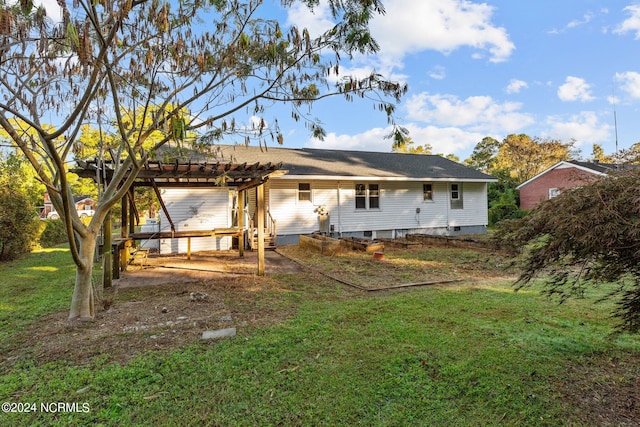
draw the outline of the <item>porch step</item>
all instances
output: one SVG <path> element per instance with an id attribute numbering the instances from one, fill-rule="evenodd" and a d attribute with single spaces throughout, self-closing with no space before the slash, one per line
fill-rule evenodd
<path id="1" fill-rule="evenodd" d="M 276 249 L 276 245 L 275 238 L 272 233 L 265 232 L 264 239 L 264 245 L 266 250 L 274 250 Z M 258 245 L 258 239 L 257 234 L 254 234 L 250 240 L 250 246 L 252 250 L 253 250 L 257 249 Z"/>

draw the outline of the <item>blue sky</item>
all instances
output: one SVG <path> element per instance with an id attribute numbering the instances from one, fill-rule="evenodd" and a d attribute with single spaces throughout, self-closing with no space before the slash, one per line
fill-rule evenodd
<path id="1" fill-rule="evenodd" d="M 372 21 L 372 32 L 382 47 L 378 55 L 358 58 L 343 68 L 343 74 L 361 74 L 373 70 L 409 85 L 409 91 L 397 109 L 397 123 L 407 128 L 416 144 L 431 144 L 434 153 L 455 154 L 463 160 L 469 156 L 474 146 L 487 135 L 501 140 L 510 133 L 525 133 L 532 137 L 555 139 L 567 142 L 573 139 L 585 158 L 591 154 L 592 144 L 601 144 L 608 155 L 617 149 L 613 107 L 617 112 L 618 148 L 627 148 L 640 140 L 640 0 L 488 0 L 484 2 L 461 0 L 383 0 L 387 14 Z M 359 102 L 349 103 L 338 97 L 316 103 L 312 114 L 321 119 L 328 133 L 324 141 L 313 139 L 303 124 L 289 120 L 289 109 L 277 118 L 285 137 L 284 146 L 377 151 L 391 151 L 391 141 L 383 137 L 390 132 L 384 114 L 374 111 L 371 103 Z M 285 24 L 307 27 L 313 36 L 331 27 L 330 15 L 322 0 L 312 15 L 305 7 L 281 8 L 279 0 L 264 0 L 267 13 L 273 14 Z M 51 14 L 55 16 L 55 0 L 43 0 Z M 267 124 L 272 116 L 276 112 L 267 112 Z"/>
<path id="2" fill-rule="evenodd" d="M 464 160 L 483 137 L 491 136 L 499 140 L 512 133 L 525 133 L 529 136 L 567 141 L 574 139 L 585 157 L 590 156 L 593 143 L 601 144 L 608 154 L 616 150 L 614 106 L 616 110 L 619 148 L 627 148 L 640 140 L 640 2 L 591 0 L 488 0 L 484 2 L 457 0 L 385 0 L 386 15 L 375 19 L 372 25 L 374 35 L 382 49 L 377 56 L 357 59 L 347 67 L 346 72 L 371 69 L 409 84 L 409 91 L 398 108 L 397 121 L 409 129 L 416 144 L 432 144 L 434 153 L 455 154 Z M 385 115 L 373 111 L 369 104 L 359 103 L 350 104 L 337 98 L 317 104 L 312 112 L 321 119 L 329 135 L 324 141 L 313 140 L 303 126 L 281 121 L 286 147 L 306 147 L 379 151 L 390 151 L 390 141 L 383 138 L 388 132 Z M 329 15 L 325 8 L 319 6 L 313 15 L 296 7 L 283 11 L 289 21 L 316 31 L 326 28 Z"/>

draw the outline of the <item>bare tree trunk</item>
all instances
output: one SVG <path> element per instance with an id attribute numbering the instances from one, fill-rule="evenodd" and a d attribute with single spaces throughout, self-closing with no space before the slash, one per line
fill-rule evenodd
<path id="1" fill-rule="evenodd" d="M 96 237 L 91 234 L 79 241 L 79 255 L 83 265 L 76 267 L 76 279 L 68 321 L 75 322 L 92 321 L 95 317 L 95 298 L 92 280 L 93 260 L 96 243 Z"/>

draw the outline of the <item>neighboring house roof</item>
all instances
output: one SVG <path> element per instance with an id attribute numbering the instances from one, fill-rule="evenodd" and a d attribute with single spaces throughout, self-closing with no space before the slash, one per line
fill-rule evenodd
<path id="1" fill-rule="evenodd" d="M 74 204 L 76 204 L 82 201 L 87 200 L 94 201 L 90 196 L 86 195 L 75 195 L 74 194 L 73 199 Z M 45 192 L 44 203 L 46 205 L 51 205 L 52 203 L 48 196 L 48 193 Z"/>
<path id="2" fill-rule="evenodd" d="M 426 155 L 395 153 L 314 149 L 303 148 L 299 149 L 275 148 L 252 146 L 217 145 L 211 148 L 215 160 L 252 163 L 282 163 L 281 170 L 286 171 L 286 175 L 277 176 L 282 179 L 333 179 L 337 178 L 351 180 L 360 179 L 401 180 L 464 181 L 475 182 L 495 182 L 496 178 L 437 155 Z"/>
<path id="3" fill-rule="evenodd" d="M 73 198 L 74 203 L 78 203 L 82 201 L 87 200 L 93 201 L 93 200 L 90 196 L 86 195 L 74 195 Z"/>
<path id="4" fill-rule="evenodd" d="M 604 176 L 612 172 L 618 171 L 623 166 L 616 164 L 605 164 L 597 162 L 584 162 L 571 160 L 569 161 L 562 161 L 554 165 L 516 187 L 516 189 L 520 189 L 530 183 L 536 180 L 542 176 L 556 169 L 571 167 L 596 175 Z"/>

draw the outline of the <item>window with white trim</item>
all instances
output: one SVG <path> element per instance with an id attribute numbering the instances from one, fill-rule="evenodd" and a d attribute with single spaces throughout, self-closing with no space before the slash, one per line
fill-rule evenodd
<path id="1" fill-rule="evenodd" d="M 459 184 L 451 184 L 451 200 L 459 200 L 460 198 L 460 193 Z"/>
<path id="2" fill-rule="evenodd" d="M 461 183 L 450 183 L 450 209 L 464 209 L 463 202 L 463 188 Z"/>
<path id="3" fill-rule="evenodd" d="M 549 199 L 551 199 L 558 196 L 560 194 L 561 190 L 558 188 L 549 188 L 548 192 L 549 194 Z"/>
<path id="4" fill-rule="evenodd" d="M 378 209 L 380 208 L 380 191 L 379 184 L 370 184 L 357 183 L 355 186 L 355 207 L 357 210 Z"/>
<path id="5" fill-rule="evenodd" d="M 423 184 L 423 201 L 429 201 L 429 202 L 433 201 L 433 184 L 431 183 L 427 183 Z"/>
<path id="6" fill-rule="evenodd" d="M 369 209 L 379 209 L 380 207 L 380 196 L 379 185 L 377 184 L 369 184 Z"/>
<path id="7" fill-rule="evenodd" d="M 298 201 L 307 201 L 311 202 L 312 201 L 311 192 L 311 188 L 310 183 L 298 183 L 298 187 L 297 198 Z"/>

